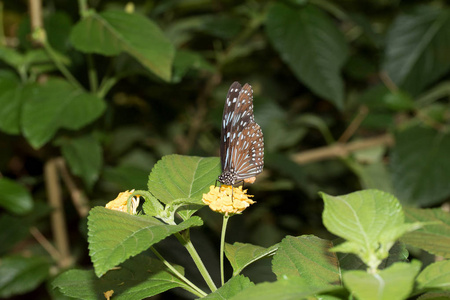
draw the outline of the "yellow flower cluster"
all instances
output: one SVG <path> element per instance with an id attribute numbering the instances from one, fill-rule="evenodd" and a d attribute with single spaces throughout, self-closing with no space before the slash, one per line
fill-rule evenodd
<path id="1" fill-rule="evenodd" d="M 247 195 L 247 190 L 242 190 L 242 186 L 236 188 L 229 185 L 223 185 L 219 188 L 211 185 L 210 190 L 207 194 L 203 194 L 202 200 L 205 204 L 209 206 L 211 210 L 227 215 L 237 214 L 242 213 L 247 207 L 256 202 L 248 198 L 254 196 L 250 195 Z"/>
<path id="2" fill-rule="evenodd" d="M 105 207 L 108 209 L 120 211 L 125 212 L 127 212 L 127 201 L 129 197 L 134 191 L 134 189 L 130 191 L 121 192 L 114 200 L 113 200 L 107 203 Z M 139 205 L 139 195 L 136 196 L 138 197 L 133 197 L 131 200 L 131 214 L 135 215 L 136 213 L 137 208 Z"/>

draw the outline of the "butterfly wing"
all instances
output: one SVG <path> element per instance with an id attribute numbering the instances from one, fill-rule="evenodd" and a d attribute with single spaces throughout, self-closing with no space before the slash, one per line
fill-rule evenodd
<path id="1" fill-rule="evenodd" d="M 221 140 L 221 152 L 222 174 L 226 174 L 230 172 L 234 177 L 233 182 L 255 176 L 261 172 L 263 167 L 264 149 L 263 135 L 260 126 L 254 121 L 253 110 L 253 92 L 250 85 L 246 84 L 241 88 L 240 84 L 236 82 L 230 87 L 224 109 Z"/>
<path id="2" fill-rule="evenodd" d="M 239 94 L 242 88 L 241 84 L 235 81 L 230 87 L 228 92 L 227 97 L 224 108 L 222 120 L 221 140 L 220 147 L 220 155 L 221 161 L 222 171 L 230 167 L 230 162 L 229 158 L 230 152 L 230 135 L 233 129 L 232 123 L 232 119 L 234 116 L 234 112 Z M 226 153 L 228 148 L 228 154 Z"/>
<path id="3" fill-rule="evenodd" d="M 262 172 L 264 164 L 264 143 L 262 130 L 258 124 L 253 122 L 242 131 L 238 140 L 234 148 L 236 149 L 233 159 L 235 163 L 236 180 L 238 181 L 255 176 Z"/>

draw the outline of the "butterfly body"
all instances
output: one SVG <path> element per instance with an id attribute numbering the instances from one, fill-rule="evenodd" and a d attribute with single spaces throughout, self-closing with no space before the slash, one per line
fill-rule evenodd
<path id="1" fill-rule="evenodd" d="M 259 125 L 255 122 L 253 112 L 253 92 L 250 85 L 246 84 L 242 87 L 238 82 L 234 82 L 229 89 L 223 112 L 220 153 L 222 169 L 222 173 L 218 179 L 222 184 L 233 185 L 242 181 L 254 183 L 255 176 L 262 172 L 264 161 L 264 147 L 263 134 Z"/>

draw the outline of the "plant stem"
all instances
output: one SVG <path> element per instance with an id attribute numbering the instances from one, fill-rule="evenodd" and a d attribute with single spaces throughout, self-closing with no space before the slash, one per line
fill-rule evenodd
<path id="1" fill-rule="evenodd" d="M 223 219 L 223 223 L 221 235 L 220 248 L 220 263 L 221 281 L 221 285 L 224 285 L 224 251 L 225 237 L 227 225 L 229 217 L 228 215 L 224 215 Z"/>
<path id="2" fill-rule="evenodd" d="M 88 9 L 87 0 L 78 0 L 79 12 L 82 17 L 84 16 Z"/>
<path id="3" fill-rule="evenodd" d="M 92 93 L 96 93 L 98 88 L 98 79 L 92 54 L 87 54 L 86 57 L 88 68 L 88 75 L 90 86 L 91 91 Z"/>
<path id="4" fill-rule="evenodd" d="M 213 292 L 217 290 L 217 288 L 206 268 L 203 263 L 201 259 L 193 245 L 189 237 L 185 238 L 179 233 L 175 233 L 175 236 L 182 244 L 187 250 L 188 251 L 201 274 L 208 286 L 211 290 Z"/>
<path id="5" fill-rule="evenodd" d="M 40 41 L 43 43 L 44 48 L 61 73 L 62 73 L 71 84 L 78 88 L 82 90 L 84 90 L 83 86 L 82 86 L 70 72 L 62 62 L 61 62 L 56 53 L 50 45 L 46 39 Z"/>
<path id="6" fill-rule="evenodd" d="M 150 247 L 150 250 L 169 268 L 177 277 L 183 281 L 191 288 L 190 291 L 196 295 L 200 297 L 205 297 L 207 294 L 190 281 L 183 275 L 180 273 L 166 260 L 162 256 L 154 247 Z"/>

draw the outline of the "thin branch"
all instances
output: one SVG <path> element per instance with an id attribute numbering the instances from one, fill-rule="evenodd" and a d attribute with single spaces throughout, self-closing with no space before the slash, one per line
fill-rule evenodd
<path id="1" fill-rule="evenodd" d="M 64 159 L 61 157 L 55 159 L 56 164 L 58 168 L 60 175 L 70 193 L 71 198 L 74 205 L 80 217 L 83 218 L 87 216 L 89 212 L 90 208 L 88 201 L 83 193 L 82 189 L 78 187 L 68 169 Z"/>
<path id="2" fill-rule="evenodd" d="M 33 227 L 30 228 L 30 232 L 33 236 L 38 242 L 50 255 L 55 261 L 60 261 L 61 257 L 60 253 L 58 251 L 48 240 L 37 228 L 33 226 Z"/>
<path id="3" fill-rule="evenodd" d="M 364 149 L 371 148 L 377 146 L 392 146 L 394 142 L 393 136 L 389 134 L 385 134 L 374 138 L 370 138 L 353 142 L 346 144 L 338 143 L 328 146 L 319 148 L 312 150 L 302 152 L 291 156 L 292 160 L 299 164 L 305 164 L 309 163 L 333 158 L 344 157 L 348 155 L 353 152 Z"/>
<path id="4" fill-rule="evenodd" d="M 65 219 L 63 203 L 60 184 L 58 178 L 58 172 L 55 159 L 50 159 L 45 163 L 44 170 L 44 176 L 49 204 L 52 209 L 51 218 L 51 224 L 54 240 L 60 256 L 58 263 L 61 268 L 65 268 L 70 265 L 71 261 L 68 232 Z"/>
<path id="5" fill-rule="evenodd" d="M 35 30 L 43 28 L 42 7 L 42 1 L 40 0 L 29 0 L 28 2 L 30 18 L 31 30 L 31 32 L 34 32 Z"/>
<path id="6" fill-rule="evenodd" d="M 394 93 L 398 91 L 399 90 L 397 86 L 392 80 L 389 76 L 386 71 L 381 71 L 379 75 L 380 78 L 388 89 L 389 89 L 390 92 Z"/>
<path id="7" fill-rule="evenodd" d="M 345 143 L 352 137 L 359 127 L 364 119 L 365 119 L 369 111 L 367 107 L 365 106 L 361 106 L 359 110 L 358 115 L 354 118 L 350 124 L 338 140 L 338 143 Z"/>

